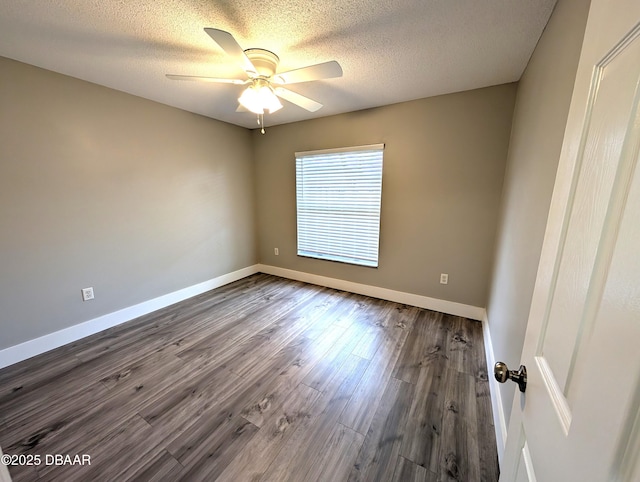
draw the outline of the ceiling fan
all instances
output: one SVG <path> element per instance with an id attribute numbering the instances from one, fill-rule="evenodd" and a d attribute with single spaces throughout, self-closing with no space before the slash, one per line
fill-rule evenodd
<path id="1" fill-rule="evenodd" d="M 247 75 L 247 79 L 234 79 L 166 74 L 169 79 L 211 82 L 241 85 L 248 85 L 239 98 L 239 111 L 246 109 L 261 116 L 267 111 L 271 114 L 283 107 L 278 97 L 282 98 L 311 112 L 315 112 L 323 106 L 319 103 L 282 86 L 304 82 L 339 77 L 343 74 L 341 66 L 335 61 L 330 61 L 296 69 L 281 73 L 276 73 L 280 58 L 273 52 L 258 48 L 243 49 L 229 32 L 213 28 L 204 28 L 205 32 L 239 65 L 243 68 Z"/>

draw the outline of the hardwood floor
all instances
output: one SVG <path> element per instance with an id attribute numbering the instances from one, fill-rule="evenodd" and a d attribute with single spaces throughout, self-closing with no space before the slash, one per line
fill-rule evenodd
<path id="1" fill-rule="evenodd" d="M 39 466 L 10 466 L 13 480 L 174 481 L 178 480 L 267 481 L 496 481 L 498 466 L 480 322 L 265 275 L 258 274 L 177 304 L 0 371 L 0 444 L 5 454 L 40 455 Z M 46 455 L 90 455 L 90 464 L 60 466 L 47 463 Z"/>

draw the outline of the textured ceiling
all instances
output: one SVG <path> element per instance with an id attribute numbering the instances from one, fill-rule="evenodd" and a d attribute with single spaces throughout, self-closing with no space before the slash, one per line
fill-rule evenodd
<path id="1" fill-rule="evenodd" d="M 219 77 L 243 77 L 243 73 L 202 29 L 207 26 L 229 31 L 243 48 L 257 47 L 271 50 L 280 57 L 279 72 L 336 59 L 345 71 L 342 78 L 292 85 L 290 89 L 324 104 L 324 108 L 313 114 L 283 100 L 284 109 L 265 117 L 265 125 L 274 125 L 515 81 L 519 79 L 557 0 L 322 0 L 311 2 L 304 0 L 123 0 L 1 0 L 0 5 L 0 55 L 241 126 L 256 128 L 256 117 L 248 112 L 236 113 L 237 99 L 243 87 L 234 85 L 173 81 L 166 78 L 165 73 Z"/>

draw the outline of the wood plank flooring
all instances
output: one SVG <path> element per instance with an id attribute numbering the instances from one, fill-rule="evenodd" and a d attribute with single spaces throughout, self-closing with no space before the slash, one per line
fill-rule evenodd
<path id="1" fill-rule="evenodd" d="M 340 481 L 497 481 L 498 466 L 480 322 L 266 275 L 260 273 L 142 317 L 0 371 L 0 444 L 5 454 L 41 456 L 40 466 L 10 466 L 13 480 L 110 481 Z M 91 455 L 91 465 L 46 465 L 46 454 Z"/>

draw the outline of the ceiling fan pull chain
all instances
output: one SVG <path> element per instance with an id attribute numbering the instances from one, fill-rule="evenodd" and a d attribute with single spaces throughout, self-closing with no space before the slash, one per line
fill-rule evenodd
<path id="1" fill-rule="evenodd" d="M 264 134 L 265 134 L 264 123 L 264 114 L 259 114 L 259 122 L 261 125 L 261 133 Z"/>

